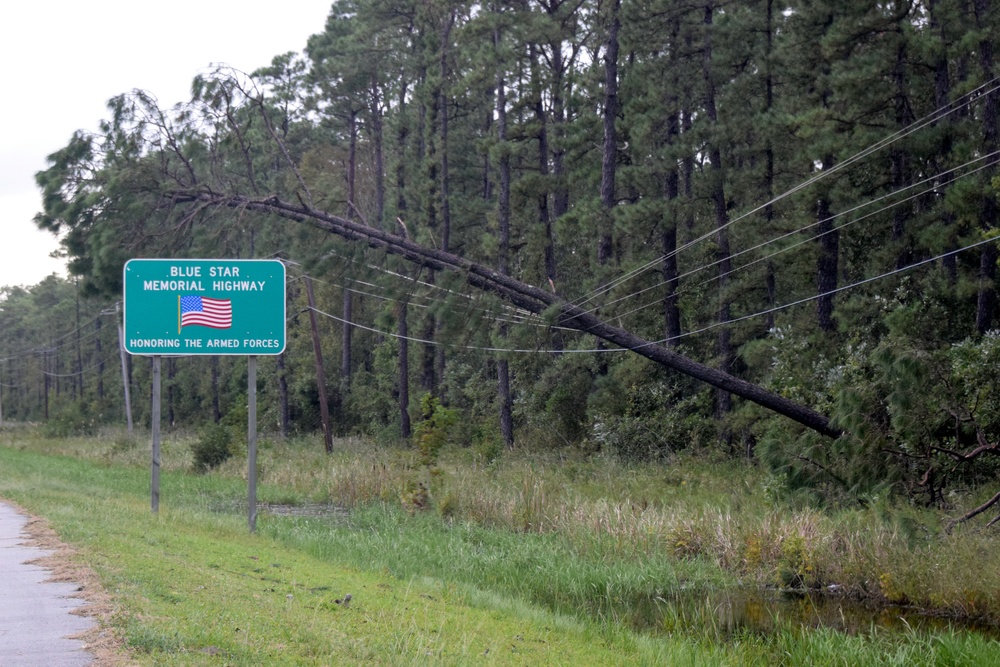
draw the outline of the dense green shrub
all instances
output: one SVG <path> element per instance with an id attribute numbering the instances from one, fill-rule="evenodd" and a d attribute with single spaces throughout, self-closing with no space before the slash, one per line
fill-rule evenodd
<path id="1" fill-rule="evenodd" d="M 191 449 L 193 457 L 193 462 L 195 469 L 203 472 L 215 468 L 227 460 L 232 454 L 232 436 L 230 430 L 222 424 L 213 424 L 203 429 L 199 438 L 192 444 Z"/>

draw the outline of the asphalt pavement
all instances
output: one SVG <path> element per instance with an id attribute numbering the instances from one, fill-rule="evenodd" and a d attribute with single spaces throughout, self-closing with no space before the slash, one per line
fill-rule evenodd
<path id="1" fill-rule="evenodd" d="M 0 502 L 0 667 L 84 667 L 92 662 L 93 656 L 83 650 L 83 641 L 67 639 L 94 626 L 93 619 L 71 614 L 73 610 L 85 604 L 82 600 L 70 597 L 78 589 L 78 585 L 70 583 L 45 583 L 51 574 L 43 568 L 26 562 L 49 555 L 47 551 L 23 544 L 27 537 L 23 530 L 28 520 L 6 503 Z"/>

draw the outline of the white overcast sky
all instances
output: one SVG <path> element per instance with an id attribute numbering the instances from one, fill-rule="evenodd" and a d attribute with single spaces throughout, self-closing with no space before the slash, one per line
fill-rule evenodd
<path id="1" fill-rule="evenodd" d="M 0 62 L 5 63 L 0 101 L 0 285 L 34 285 L 53 272 L 65 274 L 63 263 L 48 257 L 59 245 L 51 233 L 38 231 L 31 219 L 42 207 L 33 174 L 47 167 L 46 156 L 65 146 L 75 130 L 96 130 L 110 98 L 138 87 L 149 91 L 167 108 L 187 99 L 193 77 L 214 63 L 225 63 L 248 73 L 269 63 L 276 54 L 303 50 L 310 35 L 322 32 L 332 0 L 287 0 L 280 2 L 253 0 L 175 0 L 155 3 L 132 0 L 9 0 L 0 11 Z"/>

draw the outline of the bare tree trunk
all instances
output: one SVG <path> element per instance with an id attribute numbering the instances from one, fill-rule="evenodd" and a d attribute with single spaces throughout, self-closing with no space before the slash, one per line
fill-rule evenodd
<path id="1" fill-rule="evenodd" d="M 212 396 L 213 418 L 214 423 L 218 424 L 221 420 L 220 400 L 219 389 L 219 360 L 218 356 L 211 356 L 211 386 Z"/>
<path id="2" fill-rule="evenodd" d="M 544 268 L 547 279 L 551 285 L 555 285 L 556 275 L 555 253 L 552 216 L 549 204 L 550 194 L 550 180 L 548 126 L 548 118 L 545 109 L 540 78 L 540 65 L 538 61 L 538 50 L 535 44 L 529 46 L 535 118 L 538 124 L 537 138 L 538 142 L 538 168 L 544 186 L 537 198 L 538 214 L 539 222 L 542 226 L 545 240 L 544 255 Z"/>
<path id="3" fill-rule="evenodd" d="M 497 76 L 496 92 L 497 139 L 501 149 L 498 170 L 499 181 L 498 206 L 499 249 L 498 270 L 504 276 L 509 276 L 511 167 L 509 154 L 506 149 L 507 137 L 507 116 L 506 83 L 502 73 Z M 509 364 L 506 358 L 501 357 L 497 363 L 499 413 L 500 431 L 506 447 L 511 450 L 514 446 L 514 439 Z M 499 333 L 501 340 L 507 337 L 507 327 L 502 322 Z M 498 49 L 500 42 L 500 33 L 497 29 L 494 34 L 494 47 Z"/>
<path id="4" fill-rule="evenodd" d="M 412 432 L 409 411 L 409 375 L 408 305 L 405 300 L 398 305 L 397 331 L 399 343 L 397 361 L 398 372 L 397 391 L 398 410 L 400 417 L 400 436 L 405 439 L 411 438 Z M 407 210 L 406 187 L 406 159 L 399 159 L 396 174 L 397 223 L 395 227 L 398 235 L 406 237 L 406 231 L 403 219 Z M 397 137 L 397 149 L 400 156 L 405 158 L 408 133 L 406 118 L 406 81 L 400 83 L 399 114 L 401 120 Z"/>
<path id="5" fill-rule="evenodd" d="M 839 231 L 835 228 L 828 194 L 823 192 L 818 199 L 816 212 L 818 227 L 820 251 L 817 266 L 817 292 L 819 296 L 817 303 L 817 318 L 819 327 L 822 331 L 831 332 L 837 328 L 833 315 L 834 305 L 834 296 L 831 292 L 837 288 L 839 260 Z M 834 158 L 828 155 L 822 160 L 822 168 L 829 171 L 834 165 Z"/>
<path id="6" fill-rule="evenodd" d="M 349 289 L 345 287 L 343 290 L 343 316 L 341 370 L 341 383 L 343 394 L 349 393 L 352 377 L 352 335 L 354 327 L 350 324 L 353 320 L 353 292 Z"/>
<path id="7" fill-rule="evenodd" d="M 730 321 L 729 274 L 731 270 L 731 258 L 728 228 L 729 223 L 725 187 L 725 174 L 718 142 L 714 141 L 708 145 L 709 161 L 711 166 L 710 179 L 711 198 L 713 202 L 716 230 L 719 301 L 717 319 L 720 324 Z M 718 125 L 714 80 L 711 70 L 713 55 L 713 34 L 714 4 L 710 2 L 705 6 L 704 21 L 705 31 L 702 67 L 702 75 L 705 91 L 705 112 L 713 128 Z M 732 372 L 733 356 L 729 326 L 720 326 L 717 340 L 717 349 L 720 369 L 726 373 Z M 729 393 L 721 390 L 716 393 L 716 417 L 721 418 L 732 410 L 732 399 Z"/>
<path id="8" fill-rule="evenodd" d="M 992 328 L 996 310 L 997 249 L 995 243 L 982 246 L 980 257 L 979 287 L 977 299 L 976 328 L 979 333 L 984 333 Z M 974 0 L 976 26 L 984 36 L 979 43 L 980 65 L 984 81 L 994 81 L 994 51 L 992 31 L 994 27 L 990 20 L 991 0 Z M 994 89 L 984 95 L 981 118 L 983 133 L 982 150 L 984 154 L 995 152 L 1000 141 L 1000 128 L 997 123 L 1000 110 L 1000 92 Z M 985 191 L 981 198 L 980 226 L 986 231 L 995 229 L 1000 208 L 997 204 L 995 191 L 989 184 L 996 171 L 997 158 L 993 157 L 989 168 L 984 170 Z"/>
<path id="9" fill-rule="evenodd" d="M 603 140 L 600 194 L 601 204 L 601 229 L 597 257 L 598 264 L 603 266 L 610 261 L 613 250 L 613 217 L 612 210 L 616 201 L 615 193 L 617 153 L 617 134 L 615 125 L 619 110 L 618 89 L 618 70 L 619 42 L 618 37 L 620 26 L 619 12 L 622 0 L 613 0 L 604 57 L 605 87 L 603 118 Z"/>
<path id="10" fill-rule="evenodd" d="M 553 198 L 553 218 L 558 219 L 569 211 L 569 193 L 565 177 L 565 147 L 563 143 L 566 116 L 564 92 L 566 67 L 563 52 L 564 43 L 560 36 L 550 41 L 552 80 L 550 90 L 552 102 L 552 127 L 553 133 L 552 162 L 552 173 L 554 181 Z M 555 15 L 559 10 L 561 3 L 552 2 L 545 6 L 545 10 L 554 20 L 558 20 Z"/>
<path id="11" fill-rule="evenodd" d="M 370 100 L 369 111 L 371 118 L 371 134 L 374 151 L 376 214 L 373 224 L 380 226 L 384 223 L 385 211 L 385 180 L 383 122 L 381 94 L 377 75 L 373 73 L 370 85 Z"/>
<path id="12" fill-rule="evenodd" d="M 450 200 L 449 141 L 449 99 L 448 82 L 450 74 L 449 61 L 452 31 L 457 17 L 456 11 L 452 9 L 442 28 L 441 42 L 439 103 L 440 121 L 440 181 L 441 249 L 446 252 L 450 252 L 451 217 Z M 447 391 L 445 386 L 446 352 L 444 345 L 438 345 L 433 350 L 434 375 L 437 386 L 437 392 L 443 403 L 447 404 Z M 434 321 L 434 338 L 440 335 L 443 325 L 442 317 L 438 314 Z"/>
<path id="13" fill-rule="evenodd" d="M 671 155 L 671 151 L 675 148 L 680 136 L 680 97 L 676 87 L 680 82 L 680 76 L 674 75 L 671 81 L 667 100 L 668 112 L 665 144 L 668 156 L 663 186 L 663 192 L 666 203 L 665 213 L 661 222 L 661 251 L 663 258 L 661 273 L 665 288 L 662 305 L 663 309 L 666 344 L 669 348 L 679 345 L 680 327 L 680 314 L 677 295 L 678 284 L 677 239 L 677 222 L 676 207 L 680 194 L 680 176 L 677 162 Z M 670 42 L 670 59 L 673 71 L 677 72 L 679 68 L 680 41 L 680 25 L 679 18 L 675 18 L 671 25 Z"/>
<path id="14" fill-rule="evenodd" d="M 774 25 L 774 0 L 766 0 L 766 28 L 765 77 L 765 114 L 770 115 L 774 105 L 773 89 L 774 81 L 772 68 Z M 765 160 L 765 196 L 767 203 L 764 210 L 765 225 L 768 233 L 772 233 L 774 218 L 774 208 L 771 201 L 774 197 L 774 190 L 775 172 L 774 163 L 773 134 L 769 132 L 766 139 Z M 773 261 L 767 260 L 765 271 L 765 287 L 767 298 L 767 306 L 769 311 L 776 306 L 776 281 Z M 766 314 L 766 326 L 768 331 L 775 329 L 775 320 L 773 311 Z"/>
<path id="15" fill-rule="evenodd" d="M 319 404 L 324 438 L 324 445 L 326 453 L 332 453 L 333 449 L 332 438 L 332 425 L 326 389 L 326 382 L 321 343 L 315 309 L 315 302 L 311 278 L 306 276 L 304 280 L 306 288 L 315 361 Z"/>
<path id="16" fill-rule="evenodd" d="M 278 374 L 279 400 L 279 427 L 281 436 L 286 439 L 289 435 L 290 429 L 290 410 L 285 353 L 277 354 L 276 363 Z"/>
<path id="17" fill-rule="evenodd" d="M 84 394 L 83 367 L 81 335 L 80 306 L 79 285 L 78 280 L 75 283 L 75 291 L 76 303 L 75 301 L 76 327 L 75 339 L 76 347 L 76 375 L 73 394 L 74 398 L 79 397 L 82 401 Z"/>
<path id="18" fill-rule="evenodd" d="M 353 309 L 353 294 L 349 288 L 344 287 L 342 297 L 343 305 L 341 375 L 341 390 L 344 395 L 348 392 L 351 384 L 352 368 Z M 355 218 L 357 213 L 356 192 L 356 178 L 357 162 L 356 158 L 357 140 L 357 112 L 352 109 L 350 116 L 350 136 L 349 140 L 348 181 L 348 218 Z"/>
<path id="19" fill-rule="evenodd" d="M 167 425 L 171 430 L 175 424 L 175 410 L 174 401 L 175 395 L 174 378 L 176 371 L 176 359 L 171 357 L 166 358 L 167 372 Z"/>
<path id="20" fill-rule="evenodd" d="M 409 400 L 408 323 L 407 305 L 405 301 L 398 305 L 397 333 L 399 338 L 398 369 L 398 402 L 400 418 L 400 436 L 405 439 L 412 436 L 411 422 L 408 410 L 409 406 Z"/>
<path id="21" fill-rule="evenodd" d="M 895 90 L 893 102 L 896 126 L 900 131 L 912 122 L 906 91 L 906 64 L 907 60 L 906 37 L 901 33 L 897 36 L 898 41 L 892 74 Z M 897 247 L 896 268 L 900 269 L 911 263 L 913 251 L 906 237 L 906 227 L 911 214 L 909 205 L 901 201 L 893 208 L 892 237 Z M 900 191 L 909 183 L 907 152 L 896 143 L 890 152 L 890 178 L 893 190 Z"/>
<path id="22" fill-rule="evenodd" d="M 939 16 L 939 0 L 929 0 L 928 9 L 931 31 L 939 41 L 934 63 L 935 81 L 934 89 L 935 99 L 935 108 L 944 108 L 951 100 L 951 84 L 947 49 L 948 43 L 944 25 Z M 951 126 L 953 122 L 950 114 L 937 121 L 935 125 L 941 124 L 945 125 L 944 139 L 938 153 L 941 157 L 941 163 L 946 163 L 950 158 L 953 144 Z M 957 284 L 958 276 L 957 254 L 948 254 L 942 260 L 942 265 L 952 287 Z M 955 216 L 951 210 L 946 209 L 941 212 L 943 222 L 947 228 L 953 228 L 955 224 Z M 945 250 L 952 251 L 958 247 L 950 231 Z M 944 168 L 937 165 L 938 160 L 934 159 L 935 172 L 941 172 Z"/>
<path id="23" fill-rule="evenodd" d="M 51 351 L 47 348 L 43 354 L 43 366 L 44 388 L 44 416 L 45 420 L 49 420 L 49 400 Z"/>
<path id="24" fill-rule="evenodd" d="M 99 400 L 104 398 L 104 382 L 103 378 L 105 367 L 103 356 L 101 336 L 102 320 L 100 316 L 95 319 L 95 356 L 97 359 L 97 396 Z"/>

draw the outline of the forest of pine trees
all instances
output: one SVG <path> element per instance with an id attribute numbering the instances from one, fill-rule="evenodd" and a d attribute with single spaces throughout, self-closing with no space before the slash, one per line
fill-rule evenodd
<path id="1" fill-rule="evenodd" d="M 71 277 L 5 290 L 0 319 L 2 418 L 85 428 L 123 422 L 122 381 L 130 382 L 137 422 L 148 423 L 149 359 L 119 357 L 116 307 L 124 261 L 139 257 L 281 258 L 288 265 L 288 348 L 261 363 L 261 428 L 280 434 L 317 433 L 327 411 L 334 433 L 407 438 L 428 393 L 462 415 L 456 438 L 461 446 L 488 440 L 519 448 L 579 447 L 649 461 L 694 446 L 752 458 L 781 471 L 789 484 L 856 497 L 883 487 L 934 504 L 949 483 L 993 472 L 990 455 L 1000 452 L 997 196 L 999 78 L 994 53 L 1000 19 L 990 0 L 848 1 L 521 0 L 485 3 L 438 0 L 338 0 L 301 53 L 278 54 L 270 66 L 248 75 L 222 67 L 193 79 L 191 102 L 164 110 L 150 93 L 132 90 L 112 99 L 98 131 L 78 131 L 37 176 L 44 203 L 35 223 L 62 236 Z M 240 358 L 170 358 L 163 364 L 165 428 L 196 428 L 244 410 L 246 361 Z"/>

